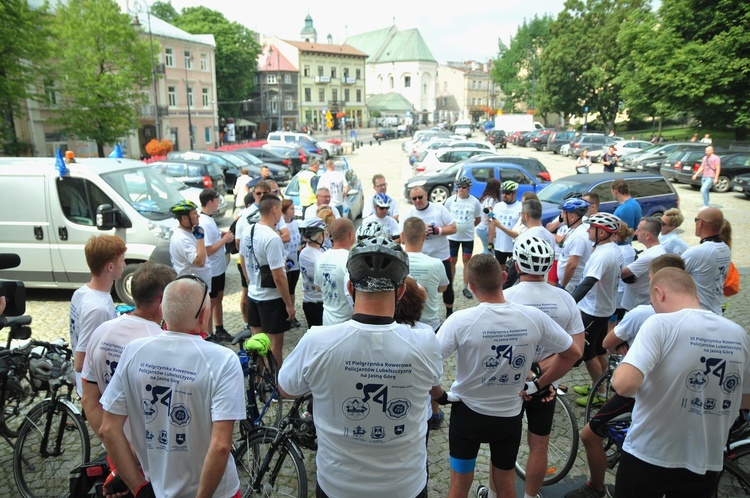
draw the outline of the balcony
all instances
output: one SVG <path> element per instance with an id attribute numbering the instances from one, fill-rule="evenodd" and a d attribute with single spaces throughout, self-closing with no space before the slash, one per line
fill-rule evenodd
<path id="1" fill-rule="evenodd" d="M 153 118 L 156 116 L 156 112 L 158 111 L 158 117 L 169 116 L 169 111 L 168 106 L 157 106 L 148 104 L 150 105 L 142 105 L 141 108 L 140 116 L 144 118 Z"/>
<path id="2" fill-rule="evenodd" d="M 331 79 L 329 76 L 316 76 L 315 79 L 315 83 L 327 84 L 330 83 Z"/>
<path id="3" fill-rule="evenodd" d="M 356 78 L 350 77 L 342 77 L 341 79 L 341 83 L 343 84 L 350 85 L 356 83 Z"/>

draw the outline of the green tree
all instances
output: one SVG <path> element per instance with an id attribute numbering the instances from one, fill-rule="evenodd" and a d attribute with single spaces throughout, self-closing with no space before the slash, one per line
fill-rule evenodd
<path id="1" fill-rule="evenodd" d="M 171 3 L 171 1 L 164 2 L 160 1 L 155 1 L 150 9 L 150 14 L 170 24 L 174 24 L 178 21 L 179 15 L 178 13 Z"/>
<path id="2" fill-rule="evenodd" d="M 255 84 L 255 77 L 257 73 L 257 60 L 261 47 L 255 40 L 253 32 L 247 28 L 235 22 L 230 22 L 219 12 L 201 6 L 183 9 L 175 22 L 176 26 L 192 34 L 213 34 L 216 42 L 216 59 L 217 97 L 220 102 L 237 102 L 247 99 Z M 219 106 L 219 117 L 226 118 L 238 115 L 240 104 L 226 104 Z"/>
<path id="3" fill-rule="evenodd" d="M 535 110 L 539 100 L 541 69 L 541 55 L 550 38 L 550 25 L 553 21 L 551 16 L 546 15 L 540 18 L 536 16 L 528 23 L 525 19 L 507 48 L 500 40 L 498 54 L 491 73 L 494 82 L 499 84 L 505 97 L 504 111 L 511 112 L 518 110 L 522 104 Z"/>
<path id="4" fill-rule="evenodd" d="M 35 89 L 35 85 L 44 82 L 47 64 L 51 47 L 50 38 L 50 27 L 51 21 L 46 6 L 38 9 L 32 9 L 27 0 L 4 0 L 0 4 L 0 136 L 7 153 L 14 155 L 18 153 L 19 145 L 15 129 L 15 119 L 21 111 L 21 106 L 24 100 L 29 98 L 36 99 L 44 94 Z"/>
<path id="5" fill-rule="evenodd" d="M 99 157 L 104 157 L 104 144 L 113 144 L 136 128 L 137 108 L 143 101 L 142 88 L 148 88 L 151 76 L 150 54 L 148 43 L 142 41 L 130 23 L 130 18 L 122 12 L 114 0 L 70 0 L 66 3 L 58 4 L 56 21 L 54 26 L 58 47 L 54 69 L 57 84 L 61 94 L 57 117 L 52 120 L 69 136 L 84 140 L 90 140 L 96 143 Z"/>

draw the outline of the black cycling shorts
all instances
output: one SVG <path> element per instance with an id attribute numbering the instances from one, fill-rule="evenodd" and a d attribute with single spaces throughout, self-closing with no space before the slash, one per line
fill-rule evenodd
<path id="1" fill-rule="evenodd" d="M 267 334 L 274 334 L 283 333 L 290 330 L 291 326 L 283 299 L 279 298 L 267 301 L 257 301 L 250 298 L 248 305 L 248 325 L 252 327 L 259 327 Z"/>
<path id="2" fill-rule="evenodd" d="M 512 257 L 512 252 L 507 252 L 495 251 L 495 257 L 501 266 L 505 265 L 508 259 Z"/>
<path id="3" fill-rule="evenodd" d="M 240 273 L 241 281 L 241 286 L 242 288 L 247 289 L 248 287 L 248 283 L 245 277 L 245 275 L 243 271 L 242 266 L 238 261 L 237 265 L 239 273 Z M 247 291 L 245 291 L 245 294 L 247 294 Z"/>
<path id="4" fill-rule="evenodd" d="M 449 246 L 450 254 L 451 258 L 458 258 L 459 246 L 461 248 L 463 256 L 471 256 L 473 252 L 474 246 L 474 241 L 455 241 L 449 239 Z"/>
<path id="5" fill-rule="evenodd" d="M 217 298 L 219 293 L 225 290 L 226 273 L 222 273 L 221 275 L 212 277 L 211 284 L 211 290 L 209 294 L 210 298 L 213 299 Z"/>
<path id="6" fill-rule="evenodd" d="M 609 317 L 597 317 L 589 315 L 581 310 L 582 321 L 583 321 L 586 340 L 583 357 L 583 361 L 588 361 L 607 353 L 606 349 L 602 345 L 604 339 L 608 331 Z"/>
<path id="7" fill-rule="evenodd" d="M 614 396 L 602 406 L 596 414 L 590 419 L 589 424 L 590 429 L 597 435 L 601 437 L 607 437 L 607 422 L 618 416 L 627 413 L 632 412 L 635 402 L 635 398 L 629 398 L 614 394 Z"/>
<path id="8" fill-rule="evenodd" d="M 553 401 L 543 402 L 539 396 L 533 396 L 529 401 L 524 402 L 524 411 L 526 415 L 528 431 L 539 436 L 548 436 L 551 432 L 557 399 L 556 395 Z"/>

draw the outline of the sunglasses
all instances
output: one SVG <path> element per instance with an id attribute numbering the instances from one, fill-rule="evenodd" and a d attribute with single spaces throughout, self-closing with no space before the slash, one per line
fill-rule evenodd
<path id="1" fill-rule="evenodd" d="M 192 274 L 179 275 L 175 280 L 187 279 L 195 281 L 201 283 L 203 287 L 204 291 L 203 296 L 200 302 L 200 307 L 195 315 L 195 319 L 198 318 L 202 310 L 205 299 L 208 294 L 208 287 L 206 283 L 203 279 L 196 275 Z"/>
<path id="2" fill-rule="evenodd" d="M 696 217 L 694 220 L 695 223 L 700 222 L 706 223 L 705 222 L 705 221 L 701 219 Z"/>
<path id="3" fill-rule="evenodd" d="M 266 192 L 254 192 L 254 195 L 257 196 L 261 196 L 266 194 Z"/>
<path id="4" fill-rule="evenodd" d="M 376 205 L 376 209 L 387 210 L 389 209 L 389 207 L 377 206 Z"/>
<path id="5" fill-rule="evenodd" d="M 517 191 L 503 191 L 502 194 L 505 195 L 510 195 L 515 193 Z"/>
<path id="6" fill-rule="evenodd" d="M 375 188 L 382 188 L 387 186 L 387 183 L 382 183 L 384 184 L 374 185 Z"/>
<path id="7" fill-rule="evenodd" d="M 420 196 L 411 197 L 411 200 L 413 201 L 420 200 L 421 200 L 425 197 L 422 195 Z"/>
<path id="8" fill-rule="evenodd" d="M 468 189 L 469 187 L 465 185 L 458 185 L 457 188 L 460 189 Z"/>

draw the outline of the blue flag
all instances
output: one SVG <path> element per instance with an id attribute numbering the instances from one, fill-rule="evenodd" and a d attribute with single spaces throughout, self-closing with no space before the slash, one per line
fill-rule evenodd
<path id="1" fill-rule="evenodd" d="M 123 158 L 122 150 L 120 145 L 118 144 L 117 144 L 113 151 L 106 157 L 111 158 Z"/>
<path id="2" fill-rule="evenodd" d="M 55 165 L 56 169 L 59 171 L 60 177 L 64 177 L 64 176 L 69 174 L 70 172 L 66 165 L 63 155 L 63 152 L 61 148 L 58 148 L 57 151 Z"/>
<path id="3" fill-rule="evenodd" d="M 348 170 L 350 169 L 350 167 L 346 158 L 347 157 L 343 157 L 343 161 L 345 165 L 345 169 Z"/>

